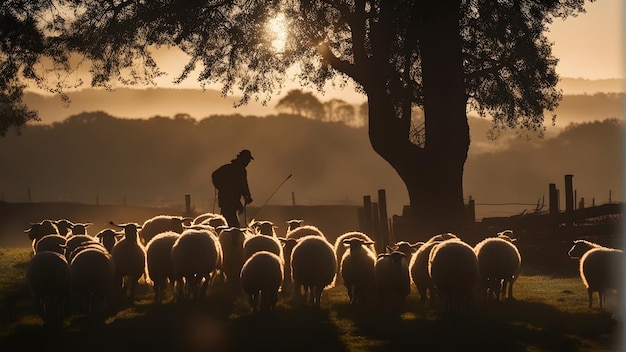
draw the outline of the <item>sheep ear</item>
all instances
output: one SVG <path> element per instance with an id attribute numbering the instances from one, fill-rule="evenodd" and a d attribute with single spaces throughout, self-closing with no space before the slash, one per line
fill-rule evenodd
<path id="1" fill-rule="evenodd" d="M 386 247 L 386 248 L 388 252 L 392 252 L 396 250 L 394 248 L 389 246 L 388 244 Z"/>

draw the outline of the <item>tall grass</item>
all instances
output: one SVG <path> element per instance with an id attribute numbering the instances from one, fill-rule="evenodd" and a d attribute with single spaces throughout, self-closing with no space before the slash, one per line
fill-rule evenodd
<path id="1" fill-rule="evenodd" d="M 177 303 L 171 297 L 160 305 L 152 303 L 153 295 L 151 287 L 145 284 L 140 285 L 136 304 L 119 306 L 111 310 L 103 320 L 90 320 L 74 306 L 61 326 L 53 327 L 45 326 L 35 312 L 25 280 L 26 264 L 30 258 L 30 249 L 1 249 L 0 257 L 0 351 L 44 350 L 83 351 L 147 350 L 160 351 L 238 351 L 261 350 L 337 351 L 442 350 L 519 351 L 620 351 L 623 318 L 617 297 L 611 297 L 609 309 L 587 309 L 587 293 L 578 277 L 554 277 L 544 274 L 520 277 L 514 285 L 515 300 L 498 302 L 475 300 L 471 309 L 455 315 L 444 314 L 437 303 L 421 304 L 414 289 L 403 309 L 397 311 L 385 310 L 372 306 L 357 309 L 349 304 L 345 288 L 335 287 L 324 292 L 321 310 L 299 305 L 287 297 L 282 297 L 275 311 L 268 314 L 253 314 L 243 297 L 234 302 L 224 301 L 217 296 L 190 303 Z"/>

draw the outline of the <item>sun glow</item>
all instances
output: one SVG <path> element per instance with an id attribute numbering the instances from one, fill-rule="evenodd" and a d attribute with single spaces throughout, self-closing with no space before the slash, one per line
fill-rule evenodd
<path id="1" fill-rule="evenodd" d="M 283 53 L 285 50 L 287 38 L 288 28 L 288 23 L 284 13 L 280 13 L 268 21 L 267 26 L 267 30 L 269 38 L 273 51 L 277 53 Z"/>

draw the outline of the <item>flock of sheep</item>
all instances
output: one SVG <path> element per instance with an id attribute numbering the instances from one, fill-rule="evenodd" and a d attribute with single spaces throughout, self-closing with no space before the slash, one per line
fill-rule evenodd
<path id="1" fill-rule="evenodd" d="M 102 313 L 109 301 L 121 300 L 134 302 L 137 285 L 142 277 L 153 286 L 155 303 L 161 303 L 170 290 L 176 301 L 192 300 L 220 291 L 235 296 L 246 294 L 253 311 L 273 311 L 281 295 L 292 297 L 301 303 L 319 307 L 323 290 L 338 284 L 345 286 L 351 305 L 376 304 L 392 309 L 402 307 L 414 284 L 422 302 L 437 299 L 442 301 L 446 311 L 457 311 L 466 307 L 477 294 L 492 299 L 513 298 L 513 285 L 519 274 L 522 259 L 510 229 L 485 239 L 472 247 L 452 233 L 437 234 L 425 242 L 411 243 L 402 241 L 387 247 L 385 253 L 377 253 L 374 241 L 365 233 L 354 231 L 341 234 L 333 243 L 315 226 L 302 224 L 302 220 L 291 220 L 285 236 L 277 236 L 275 225 L 269 221 L 253 221 L 245 228 L 229 228 L 221 215 L 206 213 L 195 218 L 161 215 L 146 220 L 143 224 L 133 223 L 118 224 L 110 222 L 111 227 L 92 236 L 87 233 L 88 223 L 73 223 L 67 220 L 44 220 L 25 230 L 33 244 L 33 255 L 27 267 L 27 280 L 38 312 L 45 321 L 58 321 L 64 317 L 68 297 L 79 297 L 84 314 L 91 316 Z M 600 308 L 606 305 L 606 290 L 619 288 L 616 275 L 607 275 L 623 264 L 623 251 L 604 247 L 587 241 L 576 241 L 568 254 L 573 258 L 580 259 L 580 275 L 588 291 L 591 308 L 593 292 L 598 292 Z"/>

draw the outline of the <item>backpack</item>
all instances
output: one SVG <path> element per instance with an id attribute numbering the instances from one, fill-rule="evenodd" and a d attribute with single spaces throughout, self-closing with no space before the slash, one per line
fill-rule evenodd
<path id="1" fill-rule="evenodd" d="M 212 176 L 212 181 L 215 188 L 219 190 L 228 186 L 230 175 L 229 168 L 230 164 L 226 164 L 213 171 Z"/>

